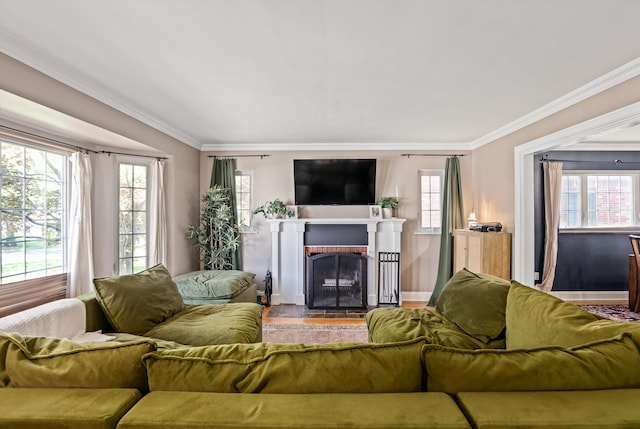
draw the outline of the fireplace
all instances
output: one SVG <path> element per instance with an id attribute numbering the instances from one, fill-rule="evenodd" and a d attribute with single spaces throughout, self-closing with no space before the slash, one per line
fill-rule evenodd
<path id="1" fill-rule="evenodd" d="M 366 251 L 362 254 L 357 252 L 352 253 L 347 250 L 340 251 L 315 253 L 307 249 L 307 259 L 306 304 L 309 309 L 367 309 L 367 262 Z"/>
<path id="2" fill-rule="evenodd" d="M 288 304 L 307 305 L 308 256 L 305 247 L 324 247 L 323 251 L 332 251 L 331 247 L 343 248 L 360 247 L 366 259 L 367 269 L 366 279 L 367 291 L 367 306 L 374 306 L 378 304 L 377 287 L 378 262 L 377 255 L 381 252 L 399 252 L 401 248 L 401 236 L 404 219 L 336 218 L 301 218 L 297 219 L 267 219 L 271 233 L 271 267 L 273 291 L 271 305 Z"/>

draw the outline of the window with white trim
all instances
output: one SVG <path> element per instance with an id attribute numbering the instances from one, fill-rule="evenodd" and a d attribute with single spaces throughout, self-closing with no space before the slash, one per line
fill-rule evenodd
<path id="1" fill-rule="evenodd" d="M 119 274 L 131 274 L 147 268 L 147 244 L 148 230 L 147 226 L 148 176 L 148 167 L 144 165 L 125 163 L 119 163 L 119 184 L 118 189 L 119 201 L 118 214 L 119 224 L 118 269 Z"/>
<path id="2" fill-rule="evenodd" d="M 599 171 L 597 172 L 570 172 L 563 174 L 562 181 L 560 207 L 560 222 L 559 227 L 563 229 L 580 228 L 590 229 L 601 228 L 616 228 L 633 227 L 639 225 L 637 213 L 639 212 L 639 174 L 635 172 L 613 172 Z"/>
<path id="3" fill-rule="evenodd" d="M 240 232 L 246 232 L 251 230 L 252 214 L 251 206 L 252 202 L 252 195 L 253 175 L 252 171 L 236 170 L 235 174 L 236 186 L 236 203 L 238 226 Z"/>
<path id="4" fill-rule="evenodd" d="M 2 140 L 0 146 L 1 169 L 0 174 L 1 235 L 0 248 L 0 283 L 2 284 L 59 274 L 66 272 L 66 229 L 67 203 L 67 154 L 61 151 Z"/>
<path id="5" fill-rule="evenodd" d="M 417 231 L 423 233 L 431 233 L 438 234 L 441 232 L 442 214 L 442 190 L 444 179 L 444 170 L 418 170 L 419 179 L 420 201 L 421 203 L 418 218 L 418 226 Z"/>

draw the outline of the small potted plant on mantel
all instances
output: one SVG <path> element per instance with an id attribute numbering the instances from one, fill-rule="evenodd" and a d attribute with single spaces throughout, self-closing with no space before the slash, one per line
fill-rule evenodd
<path id="1" fill-rule="evenodd" d="M 276 219 L 294 217 L 294 212 L 286 207 L 286 206 L 280 199 L 275 199 L 274 201 L 269 201 L 261 206 L 257 207 L 253 212 L 253 214 L 262 214 L 268 219 Z"/>
<path id="2" fill-rule="evenodd" d="M 377 205 L 381 205 L 383 213 L 383 218 L 390 218 L 394 217 L 394 211 L 398 205 L 398 197 L 390 196 L 382 197 L 377 201 Z"/>

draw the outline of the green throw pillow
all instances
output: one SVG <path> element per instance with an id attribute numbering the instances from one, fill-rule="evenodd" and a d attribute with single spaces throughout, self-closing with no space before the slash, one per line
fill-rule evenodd
<path id="1" fill-rule="evenodd" d="M 640 347 L 640 323 L 626 322 L 619 322 L 600 318 L 591 313 L 542 291 L 522 285 L 513 280 L 508 294 L 506 309 L 506 345 L 508 349 L 552 346 L 571 347 L 589 342 L 610 338 L 624 332 L 630 333 L 635 343 Z"/>
<path id="2" fill-rule="evenodd" d="M 0 388 L 6 387 L 10 387 L 10 380 L 6 368 L 6 358 L 10 342 L 6 335 L 0 334 Z"/>
<path id="3" fill-rule="evenodd" d="M 110 323 L 117 331 L 139 335 L 143 335 L 155 326 L 182 310 L 184 306 L 184 302 L 168 271 L 162 264 L 153 267 L 135 274 L 98 279 L 94 279 L 94 285 L 99 302 Z"/>
<path id="4" fill-rule="evenodd" d="M 453 275 L 443 289 L 436 303 L 436 310 L 468 334 L 485 343 L 489 343 L 493 339 L 498 338 L 505 328 L 505 311 L 507 296 L 510 286 L 508 281 L 486 274 L 476 274 L 466 269 L 462 269 Z"/>
<path id="5" fill-rule="evenodd" d="M 150 391 L 200 391 L 226 393 L 386 393 L 421 391 L 423 386 L 422 365 L 420 355 L 423 339 L 408 342 L 385 344 L 351 343 L 337 343 L 317 345 L 282 344 L 266 343 L 219 345 L 150 353 L 143 358 L 147 369 Z"/>
<path id="6" fill-rule="evenodd" d="M 78 344 L 64 339 L 44 337 L 23 337 L 17 334 L 0 334 L 0 344 L 7 343 L 5 366 L 9 385 L 13 387 L 82 388 L 134 388 L 144 391 L 148 390 L 146 372 L 142 362 L 142 356 L 156 350 L 156 344 L 149 339 L 122 343 L 111 342 Z"/>
<path id="7" fill-rule="evenodd" d="M 622 334 L 612 339 L 600 341 L 568 349 L 553 347 L 524 350 L 472 350 L 452 349 L 434 345 L 424 345 L 423 350 L 423 359 L 427 376 L 427 390 L 454 394 L 460 392 L 489 391 L 541 391 L 615 389 L 636 388 L 640 387 L 640 352 L 628 334 Z"/>
<path id="8" fill-rule="evenodd" d="M 201 270 L 179 275 L 173 278 L 181 295 L 186 298 L 195 299 L 231 299 L 242 293 L 252 285 L 255 274 L 248 272 L 236 270 Z"/>

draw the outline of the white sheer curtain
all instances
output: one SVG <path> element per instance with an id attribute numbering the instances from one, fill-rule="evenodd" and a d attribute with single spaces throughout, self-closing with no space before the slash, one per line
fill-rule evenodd
<path id="1" fill-rule="evenodd" d="M 68 297 L 74 297 L 91 291 L 94 274 L 93 259 L 91 208 L 92 172 L 90 155 L 77 152 L 70 156 L 71 168 L 71 191 L 68 236 Z"/>
<path id="2" fill-rule="evenodd" d="M 166 212 L 164 186 L 164 161 L 158 159 L 151 165 L 150 172 L 150 190 L 149 213 L 149 265 L 152 266 L 161 263 L 166 266 L 167 238 Z"/>
<path id="3" fill-rule="evenodd" d="M 545 233 L 543 275 L 541 282 L 537 287 L 541 290 L 547 292 L 551 291 L 555 277 L 558 245 L 558 234 L 560 215 L 560 202 L 562 178 L 562 170 L 563 164 L 558 162 L 545 162 L 543 165 L 544 183 L 545 223 Z"/>

